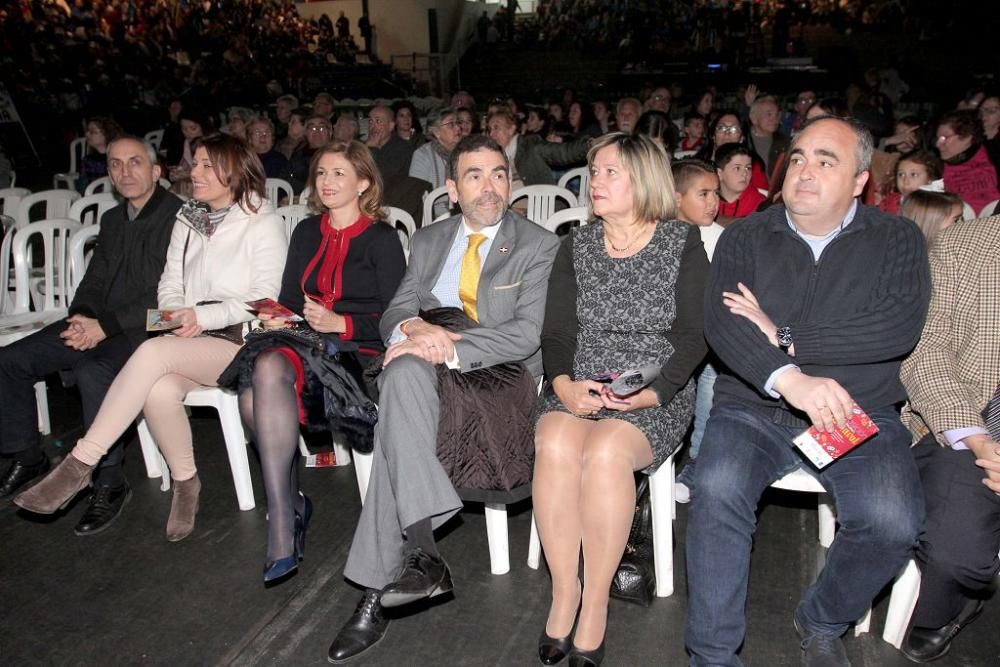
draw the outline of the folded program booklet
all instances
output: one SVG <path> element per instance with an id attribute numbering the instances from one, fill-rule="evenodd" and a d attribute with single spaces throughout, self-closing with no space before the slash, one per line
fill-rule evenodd
<path id="1" fill-rule="evenodd" d="M 879 429 L 867 414 L 855 403 L 850 417 L 847 422 L 836 426 L 833 432 L 822 431 L 812 426 L 793 440 L 795 445 L 816 468 L 822 469 L 858 446 L 877 433 Z"/>
<path id="2" fill-rule="evenodd" d="M 183 323 L 171 319 L 173 311 L 169 310 L 147 309 L 146 318 L 146 331 L 154 332 L 161 331 L 167 331 L 181 327 Z"/>
<path id="3" fill-rule="evenodd" d="M 661 372 L 661 366 L 653 364 L 622 372 L 610 372 L 597 375 L 592 377 L 594 381 L 606 383 L 610 391 L 617 396 L 626 396 L 637 392 L 651 384 Z"/>
<path id="4" fill-rule="evenodd" d="M 278 318 L 293 322 L 300 322 L 303 318 L 275 300 L 270 298 L 265 298 L 252 301 L 245 302 L 250 310 L 259 314 L 267 314 L 274 318 Z"/>

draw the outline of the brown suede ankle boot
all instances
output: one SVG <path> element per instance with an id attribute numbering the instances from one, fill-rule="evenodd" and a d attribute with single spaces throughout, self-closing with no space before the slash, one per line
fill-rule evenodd
<path id="1" fill-rule="evenodd" d="M 92 473 L 95 467 L 82 462 L 70 453 L 41 481 L 29 489 L 16 496 L 13 501 L 19 507 L 38 514 L 52 514 L 68 505 L 78 492 L 90 484 Z"/>
<path id="2" fill-rule="evenodd" d="M 171 508 L 166 527 L 166 536 L 168 541 L 177 542 L 189 536 L 194 531 L 195 519 L 199 505 L 199 496 L 201 488 L 199 477 L 196 473 L 192 478 L 182 481 L 173 481 L 173 495 Z"/>

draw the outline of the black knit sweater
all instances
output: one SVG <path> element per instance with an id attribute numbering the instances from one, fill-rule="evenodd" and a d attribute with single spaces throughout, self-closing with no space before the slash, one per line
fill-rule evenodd
<path id="1" fill-rule="evenodd" d="M 817 263 L 809 246 L 788 224 L 784 205 L 777 205 L 732 224 L 722 235 L 715 250 L 705 302 L 705 333 L 711 347 L 724 364 L 715 388 L 715 401 L 734 400 L 766 413 L 776 424 L 805 425 L 804 415 L 766 394 L 763 387 L 774 370 L 793 362 L 807 375 L 830 378 L 840 383 L 863 409 L 869 411 L 902 403 L 907 396 L 899 378 L 900 363 L 919 340 L 930 297 L 930 281 L 926 248 L 922 234 L 913 223 L 859 203 L 854 220 L 825 247 Z M 771 344 L 753 322 L 731 313 L 722 303 L 722 291 L 736 292 L 740 281 L 754 293 L 763 309 L 777 326 L 790 326 L 794 342 L 794 359 Z"/>

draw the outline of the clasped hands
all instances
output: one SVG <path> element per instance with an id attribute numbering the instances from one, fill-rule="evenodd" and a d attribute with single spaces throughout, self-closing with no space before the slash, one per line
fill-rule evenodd
<path id="1" fill-rule="evenodd" d="M 656 406 L 659 401 L 654 391 L 648 388 L 625 397 L 614 394 L 607 385 L 590 379 L 574 381 L 567 375 L 560 375 L 552 380 L 553 391 L 565 407 L 574 415 L 583 416 L 595 414 L 602 408 L 614 411 L 625 412 Z"/>
<path id="2" fill-rule="evenodd" d="M 462 338 L 459 334 L 416 318 L 403 323 L 403 333 L 407 336 L 406 340 L 395 343 L 388 347 L 384 355 L 383 368 L 401 355 L 410 354 L 416 356 L 434 365 L 442 364 L 456 357 L 456 353 L 454 343 Z"/>
<path id="3" fill-rule="evenodd" d="M 789 369 L 779 375 L 772 386 L 790 405 L 806 413 L 816 429 L 833 432 L 837 425 L 845 423 L 850 418 L 853 408 L 853 399 L 839 383 L 832 379 L 806 375 L 797 369 Z M 738 292 L 722 292 L 723 303 L 732 313 L 743 317 L 755 324 L 773 346 L 778 347 L 777 328 L 773 321 L 762 309 L 753 293 L 743 283 L 737 283 Z M 794 356 L 794 345 L 788 351 L 789 356 Z"/>
<path id="4" fill-rule="evenodd" d="M 103 329 L 97 319 L 77 314 L 66 319 L 67 327 L 60 335 L 66 346 L 78 351 L 86 351 L 95 347 L 107 337 Z"/>

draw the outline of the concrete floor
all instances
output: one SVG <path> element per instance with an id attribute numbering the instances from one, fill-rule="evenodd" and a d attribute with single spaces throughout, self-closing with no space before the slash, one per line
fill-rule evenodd
<path id="1" fill-rule="evenodd" d="M 261 577 L 266 536 L 266 511 L 258 470 L 253 470 L 258 507 L 245 513 L 238 510 L 218 423 L 210 412 L 197 412 L 193 420 L 198 463 L 204 487 L 196 532 L 182 543 L 168 544 L 163 535 L 171 495 L 159 491 L 158 481 L 146 479 L 138 447 L 131 446 L 126 467 L 135 493 L 117 524 L 98 536 L 76 538 L 71 530 L 85 506 L 79 501 L 57 518 L 40 520 L 7 504 L 0 511 L 0 665 L 325 665 L 328 644 L 352 611 L 360 594 L 341 575 L 360 506 L 353 468 L 303 469 L 302 483 L 317 508 L 308 535 L 307 554 L 298 574 L 279 586 L 265 589 Z M 525 566 L 531 512 L 527 504 L 510 513 L 511 572 L 502 576 L 490 575 L 482 508 L 470 507 L 441 537 L 440 546 L 453 571 L 457 594 L 394 620 L 384 641 L 355 663 L 359 665 L 534 665 L 537 637 L 545 621 L 549 599 L 547 572 Z M 786 494 L 767 497 L 754 556 L 748 614 L 749 630 L 743 657 L 748 666 L 797 666 L 800 651 L 790 618 L 800 593 L 812 579 L 822 558 L 810 496 Z M 686 610 L 684 554 L 685 506 L 678 506 L 675 594 L 646 608 L 612 601 L 605 665 L 686 665 L 683 637 Z M 1000 604 L 994 604 L 956 641 L 950 654 L 936 664 L 943 667 L 1000 665 Z M 887 600 L 876 605 L 872 634 L 845 640 L 855 667 L 891 667 L 911 664 L 879 637 Z M 45 441 L 50 454 L 62 456 L 79 434 L 79 408 L 72 394 L 53 384 L 49 386 L 55 433 Z"/>

